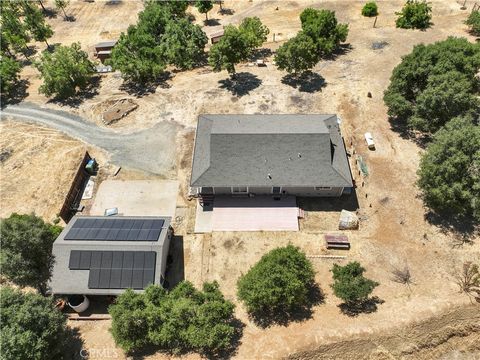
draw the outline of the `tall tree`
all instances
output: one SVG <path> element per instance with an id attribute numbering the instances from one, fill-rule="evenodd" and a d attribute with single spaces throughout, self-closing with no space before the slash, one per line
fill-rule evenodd
<path id="1" fill-rule="evenodd" d="M 206 17 L 206 21 L 208 21 L 208 13 L 213 7 L 213 1 L 209 0 L 197 0 L 195 3 L 195 7 L 197 8 L 200 13 L 204 13 Z"/>
<path id="2" fill-rule="evenodd" d="M 480 221 L 480 126 L 475 124 L 471 118 L 456 118 L 450 121 L 440 130 L 435 135 L 433 141 L 428 147 L 420 162 L 418 184 L 422 191 L 425 204 L 436 212 L 456 217 L 473 216 L 475 220 Z"/>
<path id="3" fill-rule="evenodd" d="M 161 45 L 162 51 L 169 63 L 181 69 L 191 69 L 199 62 L 204 52 L 204 48 L 208 41 L 206 34 L 203 31 L 200 26 L 191 23 L 185 18 L 175 21 L 169 21 L 167 24 Z"/>
<path id="4" fill-rule="evenodd" d="M 227 25 L 224 30 L 224 35 L 220 40 L 211 47 L 209 54 L 209 63 L 216 72 L 226 69 L 231 76 L 235 76 L 235 65 L 246 60 L 251 53 L 251 50 L 249 40 L 245 34 L 237 28 L 232 25 Z"/>
<path id="5" fill-rule="evenodd" d="M 64 15 L 64 19 L 67 20 L 68 18 L 67 13 L 66 15 L 65 9 L 68 5 L 70 2 L 70 0 L 55 0 L 55 4 L 56 8 L 63 11 Z"/>
<path id="6" fill-rule="evenodd" d="M 388 108 L 388 113 L 391 118 L 406 124 L 409 128 L 429 133 L 434 133 L 453 117 L 469 115 L 476 116 L 480 113 L 478 95 L 478 81 L 475 76 L 480 66 L 480 43 L 473 44 L 462 38 L 450 37 L 446 40 L 427 45 L 416 45 L 411 53 L 402 58 L 402 62 L 393 70 L 390 84 L 384 95 L 384 101 Z"/>
<path id="7" fill-rule="evenodd" d="M 156 79 L 165 69 L 167 63 L 162 50 L 155 39 L 151 34 L 140 29 L 135 26 L 130 26 L 126 34 L 122 33 L 116 45 L 112 51 L 111 58 L 106 61 L 112 65 L 113 69 L 121 71 L 122 75 L 127 81 L 143 83 L 147 83 Z"/>
<path id="8" fill-rule="evenodd" d="M 30 33 L 35 40 L 36 41 L 46 42 L 47 47 L 49 47 L 47 40 L 53 35 L 53 31 L 50 26 L 45 20 L 41 11 L 32 3 L 28 1 L 22 1 L 22 6 L 24 14 L 24 23 L 26 28 Z"/>
<path id="9" fill-rule="evenodd" d="M 1 46 L 3 54 L 7 53 L 12 56 L 12 51 L 17 52 L 25 52 L 29 38 L 26 27 L 21 21 L 22 11 L 20 4 L 21 3 L 5 1 L 0 1 L 0 8 Z"/>
<path id="10" fill-rule="evenodd" d="M 476 11 L 472 11 L 465 22 L 470 28 L 471 33 L 477 36 L 480 36 L 480 10 L 474 10 Z"/>
<path id="11" fill-rule="evenodd" d="M 37 294 L 3 286 L 0 290 L 0 316 L 2 320 L 0 324 L 1 335 L 0 346 L 2 353 L 2 359 L 19 359 L 26 360 L 55 359 L 62 358 L 67 339 L 66 317 L 55 308 L 51 298 L 46 298 Z"/>
<path id="12" fill-rule="evenodd" d="M 312 69 L 317 64 L 318 60 L 317 47 L 313 39 L 302 32 L 299 32 L 296 36 L 285 43 L 277 50 L 274 59 L 277 66 L 280 70 L 285 70 L 290 73 L 299 74 Z"/>
<path id="13" fill-rule="evenodd" d="M 267 39 L 267 35 L 269 34 L 269 29 L 264 25 L 263 25 L 258 17 L 246 17 L 239 26 L 239 30 L 245 35 L 248 41 L 249 47 L 253 49 L 258 47 L 262 45 Z"/>
<path id="14" fill-rule="evenodd" d="M 345 42 L 348 34 L 348 24 L 339 24 L 333 11 L 321 9 L 322 10 L 307 8 L 301 13 L 300 18 L 302 26 L 302 31 L 307 35 L 311 37 L 317 45 L 317 50 L 320 56 L 329 56 L 337 49 L 341 42 Z"/>
<path id="15" fill-rule="evenodd" d="M 53 53 L 48 52 L 44 52 L 39 60 L 35 65 L 38 69 L 43 80 L 43 84 L 40 86 L 39 91 L 47 96 L 55 96 L 60 99 L 64 99 L 75 95 L 79 91 L 83 90 L 89 85 L 91 77 L 95 71 L 94 65 L 88 58 L 87 53 L 82 50 L 79 43 L 74 43 L 70 46 L 58 46 Z"/>
<path id="16" fill-rule="evenodd" d="M 0 80 L 1 96 L 9 96 L 16 83 L 18 80 L 18 75 L 20 71 L 20 64 L 15 59 L 6 56 L 2 56 L 0 63 Z"/>
<path id="17" fill-rule="evenodd" d="M 52 246 L 55 239 L 60 234 L 61 228 L 46 223 L 40 218 L 34 215 L 21 215 L 13 213 L 10 217 L 1 221 L 0 226 L 1 243 L 0 252 L 0 266 L 4 275 L 15 283 L 21 286 L 30 286 L 38 289 L 41 293 L 45 293 L 46 289 L 46 284 L 50 277 L 54 259 L 52 252 Z"/>

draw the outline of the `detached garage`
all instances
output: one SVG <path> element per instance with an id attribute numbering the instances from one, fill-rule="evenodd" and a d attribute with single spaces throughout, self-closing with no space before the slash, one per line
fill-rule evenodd
<path id="1" fill-rule="evenodd" d="M 163 284 L 165 280 L 165 274 L 169 247 L 173 231 L 170 225 L 171 217 L 110 217 L 80 216 L 72 219 L 53 244 L 53 253 L 55 257 L 55 262 L 50 287 L 53 294 L 71 295 L 75 294 L 92 295 L 119 295 L 128 287 L 140 292 L 150 284 Z"/>

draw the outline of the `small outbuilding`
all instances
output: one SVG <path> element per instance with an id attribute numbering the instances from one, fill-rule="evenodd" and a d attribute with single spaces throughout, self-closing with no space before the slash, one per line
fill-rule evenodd
<path id="1" fill-rule="evenodd" d="M 97 43 L 95 46 L 95 55 L 99 60 L 103 62 L 106 59 L 110 57 L 112 49 L 113 49 L 117 42 L 116 40 L 111 40 L 113 41 L 108 41 Z"/>
<path id="2" fill-rule="evenodd" d="M 53 253 L 55 260 L 50 286 L 51 294 L 73 295 L 77 294 L 86 295 L 119 295 L 128 287 L 140 292 L 150 284 L 164 285 L 165 275 L 169 248 L 173 233 L 170 217 L 75 216 L 68 224 L 53 244 Z"/>
<path id="3" fill-rule="evenodd" d="M 223 30 L 213 33 L 210 35 L 211 43 L 214 44 L 220 41 L 220 40 L 224 35 L 224 30 L 222 29 Z"/>

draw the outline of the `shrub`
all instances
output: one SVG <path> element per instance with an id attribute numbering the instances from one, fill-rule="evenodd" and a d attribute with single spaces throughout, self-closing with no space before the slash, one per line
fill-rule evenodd
<path id="1" fill-rule="evenodd" d="M 234 319 L 233 315 L 234 305 L 229 301 L 225 299 L 219 289 L 218 283 L 205 283 L 202 291 L 196 290 L 190 282 L 182 282 L 169 292 L 156 285 L 150 285 L 143 294 L 135 293 L 130 289 L 118 297 L 116 303 L 109 307 L 109 312 L 112 317 L 112 334 L 116 343 L 126 351 L 139 350 L 146 346 L 154 346 L 171 351 L 195 351 L 203 353 L 217 353 L 232 346 L 233 339 L 237 331 L 233 324 Z"/>
<path id="2" fill-rule="evenodd" d="M 374 2 L 369 2 L 365 4 L 361 12 L 363 16 L 369 17 L 373 17 L 378 15 L 378 7 L 376 3 Z"/>
<path id="3" fill-rule="evenodd" d="M 384 101 L 388 108 L 388 115 L 396 121 L 405 123 L 409 128 L 429 133 L 434 133 L 453 117 L 466 115 L 477 116 L 479 112 L 478 87 L 478 80 L 474 77 L 480 66 L 480 44 L 473 44 L 462 38 L 449 37 L 448 39 L 428 45 L 417 45 L 410 54 L 402 58 L 402 62 L 394 69 L 391 78 L 391 82 L 384 94 Z"/>
<path id="4" fill-rule="evenodd" d="M 334 264 L 332 270 L 334 282 L 331 286 L 334 292 L 334 294 L 348 304 L 354 304 L 366 300 L 371 293 L 378 284 L 378 283 L 364 277 L 363 274 L 366 270 L 357 262 L 351 262 L 344 266 Z"/>
<path id="5" fill-rule="evenodd" d="M 419 177 L 418 182 L 425 204 L 437 212 L 456 217 L 472 216 L 480 222 L 480 126 L 476 125 L 468 118 L 456 118 L 447 123 L 444 129 L 439 130 L 435 135 L 433 141 L 428 147 L 421 159 L 418 173 Z"/>
<path id="6" fill-rule="evenodd" d="M 396 21 L 396 28 L 415 29 L 424 29 L 428 28 L 431 24 L 431 6 L 424 0 L 407 0 L 400 13 L 395 13 L 399 16 Z"/>
<path id="7" fill-rule="evenodd" d="M 52 359 L 61 358 L 65 343 L 67 333 L 66 320 L 63 314 L 58 311 L 50 299 L 34 293 L 27 293 L 7 287 L 0 288 L 0 316 L 2 321 L 0 323 L 1 335 L 0 339 L 1 359 L 18 359 L 27 360 Z"/>
<path id="8" fill-rule="evenodd" d="M 288 246 L 275 249 L 262 257 L 259 262 L 252 267 L 247 273 L 241 276 L 237 283 L 238 296 L 245 304 L 248 312 L 253 314 L 260 313 L 272 314 L 278 312 L 287 312 L 307 304 L 309 291 L 314 283 L 314 271 L 311 263 L 300 249 L 289 244 Z"/>
<path id="9" fill-rule="evenodd" d="M 44 294 L 46 290 L 46 284 L 50 277 L 54 259 L 52 252 L 52 246 L 54 241 L 61 231 L 60 227 L 46 223 L 40 218 L 34 215 L 21 215 L 14 213 L 8 218 L 0 221 L 0 236 L 1 240 L 0 253 L 0 266 L 4 275 L 19 286 L 32 286 Z"/>
<path id="10" fill-rule="evenodd" d="M 465 22 L 470 28 L 470 30 L 474 35 L 479 36 L 480 36 L 480 10 L 476 10 L 471 12 L 469 16 Z"/>

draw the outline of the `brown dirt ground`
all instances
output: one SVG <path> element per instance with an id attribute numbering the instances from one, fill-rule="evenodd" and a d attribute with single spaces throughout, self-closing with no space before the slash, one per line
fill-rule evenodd
<path id="1" fill-rule="evenodd" d="M 75 107 L 50 103 L 37 93 L 39 82 L 35 70 L 29 67 L 22 72 L 31 82 L 27 100 L 79 114 L 102 126 L 98 110 L 102 103 L 119 98 L 134 98 L 140 107 L 112 126 L 120 130 L 130 131 L 150 127 L 159 121 L 172 120 L 186 127 L 178 138 L 177 176 L 182 185 L 178 204 L 185 218 L 175 230 L 183 237 L 185 277 L 199 287 L 203 281 L 218 280 L 225 295 L 237 304 L 236 315 L 246 324 L 236 357 L 240 359 L 280 358 L 307 349 L 317 349 L 318 353 L 300 353 L 306 358 L 325 358 L 326 351 L 332 351 L 336 358 L 363 358 L 448 358 L 455 355 L 468 357 L 478 346 L 478 327 L 472 327 L 462 312 L 478 311 L 479 307 L 468 307 L 468 298 L 458 295 L 454 274 L 464 260 L 478 260 L 480 253 L 479 235 L 472 235 L 473 245 L 453 246 L 462 234 L 446 231 L 425 221 L 425 211 L 414 184 L 421 148 L 390 128 L 382 98 L 392 70 L 415 44 L 437 41 L 452 35 L 470 38 L 463 23 L 467 12 L 460 10 L 461 1 L 441 0 L 432 2 L 434 26 L 426 31 L 395 29 L 395 11 L 399 10 L 403 1 L 378 1 L 380 12 L 376 28 L 372 28 L 373 20 L 360 16 L 361 1 L 254 1 L 225 1 L 225 7 L 235 10 L 234 15 L 219 15 L 214 8 L 209 17 L 224 23 L 238 23 L 245 16 L 258 16 L 271 30 L 266 48 L 275 50 L 280 43 L 273 43 L 273 32 L 278 40 L 292 37 L 300 27 L 298 15 L 305 6 L 322 7 L 335 10 L 339 20 L 350 24 L 349 44 L 351 48 L 334 60 L 320 61 L 315 70 L 324 80 L 311 84 L 316 91 L 306 92 L 281 83 L 283 74 L 270 64 L 262 68 L 239 65 L 237 73 L 249 73 L 251 89 L 236 89 L 246 94 L 237 94 L 224 87 L 226 72 L 214 73 L 207 68 L 172 74 L 172 78 L 149 94 L 137 97 L 120 89 L 122 81 L 116 73 L 103 76 L 97 95 Z M 348 205 L 339 200 L 327 200 L 316 202 L 317 211 L 308 211 L 299 233 L 214 233 L 210 235 L 191 234 L 194 203 L 186 200 L 195 122 L 199 113 L 337 113 L 343 121 L 342 127 L 347 147 L 365 158 L 370 172 L 368 179 L 360 179 L 356 167 L 351 166 L 358 184 L 357 195 L 363 219 L 359 231 L 347 232 L 353 244 L 346 261 L 359 260 L 368 270 L 367 276 L 381 283 L 373 294 L 385 301 L 376 312 L 351 318 L 340 313 L 337 300 L 330 290 L 332 260 L 313 259 L 317 280 L 325 295 L 324 303 L 315 307 L 312 318 L 306 321 L 262 329 L 249 320 L 242 306 L 235 298 L 235 280 L 269 250 L 291 242 L 311 255 L 328 253 L 321 245 L 324 234 L 335 230 L 339 209 Z M 59 208 L 50 201 L 54 192 L 70 183 L 69 175 L 59 171 L 76 165 L 81 144 L 51 130 L 9 122 L 2 125 L 0 137 L 1 149 L 13 148 L 12 156 L 2 166 L 2 216 L 14 211 L 35 211 L 50 220 Z M 68 43 L 80 40 L 85 47 L 118 34 L 134 21 L 141 6 L 140 1 L 123 1 L 119 7 L 110 7 L 103 2 L 88 3 L 72 2 L 68 9 L 78 19 L 73 23 L 65 23 L 60 17 L 51 21 L 56 33 L 54 42 Z M 107 321 L 76 323 L 88 348 L 113 348 L 120 359 L 125 357 L 114 345 Z M 406 354 L 395 333 L 407 334 L 416 329 L 411 323 L 431 318 L 438 317 L 428 329 L 443 331 L 438 338 L 443 340 L 429 347 L 422 346 L 428 338 L 401 336 L 413 343 Z M 406 265 L 410 267 L 415 283 L 409 288 L 391 281 L 391 269 Z M 375 152 L 368 151 L 362 138 L 365 131 L 371 131 L 378 146 Z M 59 167 L 43 182 L 46 161 Z M 373 41 L 385 41 L 389 43 L 383 50 L 371 50 Z M 466 336 L 448 336 L 453 326 Z M 371 339 L 378 339 L 380 350 L 372 348 Z M 146 358 L 163 359 L 169 356 L 157 354 Z M 467 0 L 467 8 L 472 8 L 474 1 Z M 358 335 L 360 340 L 345 342 Z M 453 308 L 459 308 L 458 312 L 447 312 Z M 125 175 L 140 178 L 142 174 Z M 466 353 L 453 354 L 455 349 Z M 27 163 L 33 166 L 13 166 Z"/>

